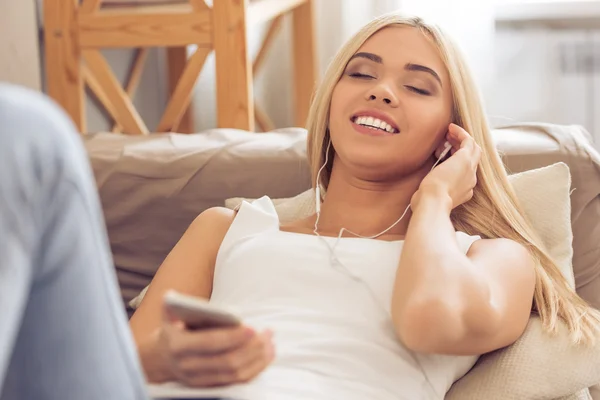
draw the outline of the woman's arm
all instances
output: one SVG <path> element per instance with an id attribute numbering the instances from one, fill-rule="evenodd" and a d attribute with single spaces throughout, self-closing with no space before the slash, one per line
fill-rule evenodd
<path id="1" fill-rule="evenodd" d="M 157 350 L 158 335 L 163 321 L 163 296 L 167 290 L 172 289 L 187 294 L 209 299 L 212 289 L 214 266 L 217 253 L 223 239 L 234 217 L 234 212 L 224 208 L 212 208 L 205 211 L 195 219 L 159 268 L 141 304 L 130 320 L 130 324 L 146 374 L 151 381 L 164 381 L 172 378 L 167 364 Z"/>
<path id="2" fill-rule="evenodd" d="M 524 247 L 510 240 L 498 239 L 476 241 L 465 255 L 459 247 L 454 229 L 449 218 L 449 201 L 439 194 L 424 194 L 415 208 L 406 237 L 395 282 L 392 309 L 395 326 L 401 340 L 411 349 L 426 353 L 453 354 L 481 354 L 507 345 L 515 341 L 523 331 L 530 315 L 535 279 L 532 259 Z"/>
<path id="3" fill-rule="evenodd" d="M 473 244 L 466 255 L 460 249 L 450 217 L 451 209 L 471 198 L 479 155 L 479 150 L 471 137 L 459 127 L 450 128 L 449 139 L 458 151 L 426 177 L 412 200 L 412 215 L 407 232 L 394 287 L 392 303 L 392 316 L 397 334 L 406 346 L 418 352 L 446 354 L 481 354 L 507 345 L 515 341 L 524 330 L 530 314 L 535 282 L 533 260 L 525 248 L 515 242 L 503 239 L 479 240 Z"/>

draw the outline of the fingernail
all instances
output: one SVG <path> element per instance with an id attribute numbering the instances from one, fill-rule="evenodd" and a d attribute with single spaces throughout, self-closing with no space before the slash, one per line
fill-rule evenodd
<path id="1" fill-rule="evenodd" d="M 173 323 L 174 327 L 178 329 L 183 330 L 187 327 L 186 326 L 184 322 L 179 320 L 175 320 L 177 321 L 173 321 Z"/>
<path id="2" fill-rule="evenodd" d="M 274 358 L 275 352 L 274 346 L 271 343 L 266 349 L 266 354 L 267 358 L 271 359 Z"/>
<path id="3" fill-rule="evenodd" d="M 251 328 L 250 327 L 246 327 L 245 330 L 245 335 L 247 338 L 251 338 L 255 335 L 255 331 Z"/>

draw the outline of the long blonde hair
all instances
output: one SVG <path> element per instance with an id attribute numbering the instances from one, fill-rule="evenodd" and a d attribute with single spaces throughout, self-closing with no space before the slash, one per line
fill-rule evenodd
<path id="1" fill-rule="evenodd" d="M 477 174 L 477 182 L 472 199 L 452 211 L 451 218 L 456 229 L 469 234 L 476 234 L 486 238 L 507 238 L 526 246 L 535 261 L 536 282 L 534 296 L 533 311 L 538 313 L 546 332 L 555 333 L 560 319 L 566 323 L 574 343 L 584 343 L 593 344 L 600 331 L 600 312 L 592 308 L 575 293 L 521 211 L 517 198 L 508 180 L 506 171 L 493 143 L 479 94 L 463 56 L 455 44 L 439 27 L 425 23 L 422 19 L 392 12 L 375 19 L 366 25 L 343 46 L 332 61 L 314 96 L 307 122 L 308 137 L 307 152 L 313 184 L 327 188 L 331 171 L 333 156 L 329 153 L 329 163 L 320 175 L 320 182 L 316 182 L 318 172 L 325 160 L 325 154 L 329 140 L 328 123 L 332 92 L 352 55 L 356 53 L 365 41 L 381 29 L 391 25 L 399 25 L 417 28 L 436 46 L 449 74 L 453 100 L 453 121 L 470 133 L 482 149 L 482 155 Z"/>

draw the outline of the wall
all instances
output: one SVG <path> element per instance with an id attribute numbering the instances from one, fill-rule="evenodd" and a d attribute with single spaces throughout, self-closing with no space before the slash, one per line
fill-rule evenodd
<path id="1" fill-rule="evenodd" d="M 40 76 L 38 39 L 36 25 L 35 0 L 0 0 L 0 81 L 6 81 L 29 87 L 39 91 L 41 87 Z"/>
<path id="2" fill-rule="evenodd" d="M 597 144 L 600 142 L 600 81 L 598 73 L 600 69 L 600 32 L 580 30 L 556 30 L 537 28 L 526 29 L 498 29 L 495 38 L 496 85 L 494 89 L 494 95 L 488 103 L 488 110 L 496 126 L 517 121 L 537 121 L 564 124 L 578 124 L 584 126 L 593 136 Z"/>

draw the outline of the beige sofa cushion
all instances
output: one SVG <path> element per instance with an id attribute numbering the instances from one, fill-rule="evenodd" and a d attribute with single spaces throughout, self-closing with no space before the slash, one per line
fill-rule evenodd
<path id="1" fill-rule="evenodd" d="M 573 263 L 577 292 L 595 307 L 600 309 L 600 224 L 596 222 L 600 220 L 600 154 L 593 148 L 590 136 L 584 129 L 578 126 L 569 126 L 532 123 L 509 126 L 492 131 L 498 150 L 502 153 L 505 164 L 510 172 L 514 173 L 549 165 L 558 162 L 565 162 L 569 167 L 572 179 L 571 212 L 571 220 L 574 239 L 573 246 Z"/>
<path id="2" fill-rule="evenodd" d="M 576 347 L 570 344 L 567 328 L 563 323 L 557 336 L 551 336 L 543 333 L 539 317 L 532 317 L 525 332 L 517 342 L 506 348 L 482 356 L 471 371 L 454 384 L 446 396 L 446 400 L 512 400 L 535 399 L 551 399 L 576 396 L 575 398 L 589 398 L 589 392 L 586 388 L 600 381 L 600 344 L 593 347 Z"/>
<path id="3" fill-rule="evenodd" d="M 135 136 L 104 133 L 86 137 L 85 142 L 98 186 L 115 265 L 123 299 L 126 304 L 150 282 L 161 263 L 195 217 L 207 208 L 223 205 L 226 198 L 237 196 L 258 197 L 266 194 L 273 197 L 290 197 L 311 186 L 305 158 L 306 134 L 303 129 L 291 128 L 262 134 L 226 129 L 211 130 L 200 134 L 153 134 L 145 136 Z"/>
<path id="4" fill-rule="evenodd" d="M 194 218 L 206 208 L 224 204 L 225 199 L 238 196 L 254 198 L 267 195 L 273 198 L 290 197 L 310 188 L 310 181 L 305 150 L 306 133 L 303 129 L 292 128 L 261 134 L 228 129 L 216 129 L 193 135 L 175 134 L 158 134 L 135 136 L 104 133 L 85 137 L 85 143 L 97 181 L 117 273 L 124 301 L 128 302 L 149 283 L 159 265 Z M 509 171 L 516 172 L 545 166 L 562 161 L 569 165 L 575 190 L 571 196 L 575 279 L 578 293 L 600 308 L 600 225 L 594 222 L 600 220 L 600 163 L 584 131 L 577 127 L 538 124 L 516 126 L 492 131 Z"/>

